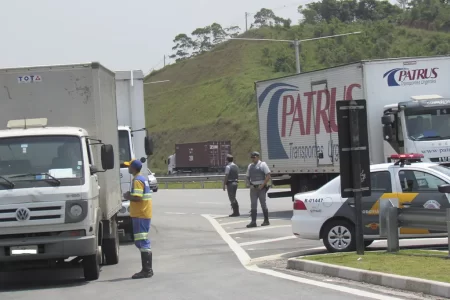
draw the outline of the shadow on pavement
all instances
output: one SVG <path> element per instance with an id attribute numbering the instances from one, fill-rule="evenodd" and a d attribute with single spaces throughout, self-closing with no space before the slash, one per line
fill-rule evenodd
<path id="1" fill-rule="evenodd" d="M 65 269 L 45 269 L 22 271 L 4 272 L 0 272 L 0 291 L 30 290 L 34 290 L 50 288 L 62 288 L 78 286 L 82 286 L 88 284 L 83 277 L 83 270 L 80 268 L 69 268 Z"/>
<path id="2" fill-rule="evenodd" d="M 291 220 L 292 216 L 293 216 L 293 212 L 292 210 L 282 211 L 275 211 L 271 212 L 269 209 L 269 219 L 271 218 L 278 219 Z M 246 211 L 241 209 L 240 213 L 240 217 L 233 217 L 229 219 L 243 219 L 250 218 L 250 211 Z M 258 208 L 259 212 L 258 211 L 257 217 L 258 219 L 263 218 L 263 215 L 261 211 L 260 213 L 260 208 Z"/>

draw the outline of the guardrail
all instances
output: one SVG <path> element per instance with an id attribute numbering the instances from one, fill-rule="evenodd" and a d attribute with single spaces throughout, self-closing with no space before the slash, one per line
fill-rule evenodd
<path id="1" fill-rule="evenodd" d="M 402 203 L 406 208 L 398 208 L 398 201 L 389 199 L 391 200 L 380 201 L 379 219 L 380 223 L 380 237 L 387 238 L 387 252 L 399 252 L 399 227 L 410 228 L 425 229 L 445 232 L 450 233 L 450 208 L 444 209 L 429 209 L 417 207 L 409 207 L 410 203 Z M 450 234 L 449 237 L 448 242 L 449 256 L 450 258 Z"/>
<path id="2" fill-rule="evenodd" d="M 201 184 L 201 188 L 204 188 L 206 182 L 222 182 L 224 178 L 224 175 L 206 175 L 202 176 L 176 176 L 160 177 L 156 177 L 159 186 L 163 185 L 167 190 L 169 183 L 181 183 L 183 189 L 185 188 L 185 184 L 188 183 L 193 183 L 193 182 Z M 244 173 L 239 175 L 239 180 L 241 181 L 245 181 L 246 177 Z"/>

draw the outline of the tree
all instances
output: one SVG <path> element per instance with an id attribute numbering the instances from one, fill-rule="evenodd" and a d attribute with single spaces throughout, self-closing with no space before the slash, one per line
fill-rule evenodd
<path id="1" fill-rule="evenodd" d="M 192 35 L 196 37 L 194 49 L 194 53 L 195 55 L 203 53 L 208 51 L 211 50 L 213 45 L 211 40 L 211 36 L 212 30 L 211 26 L 205 26 L 207 27 L 199 28 L 195 29 L 192 33 Z"/>
<path id="2" fill-rule="evenodd" d="M 239 26 L 231 26 L 227 28 L 225 28 L 225 30 L 226 32 L 229 37 L 237 37 L 239 35 L 240 31 L 241 30 Z"/>
<path id="3" fill-rule="evenodd" d="M 173 42 L 177 44 L 171 49 L 176 52 L 174 54 L 169 56 L 170 58 L 175 59 L 176 59 L 176 61 L 182 60 L 190 57 L 192 49 L 195 47 L 195 43 L 190 37 L 183 33 L 181 33 L 176 36 L 173 41 Z"/>
<path id="4" fill-rule="evenodd" d="M 217 23 L 213 23 L 210 27 L 211 31 L 210 30 L 212 37 L 212 42 L 213 44 L 217 44 L 223 42 L 228 36 L 227 32 L 223 29 L 221 25 Z"/>
<path id="5" fill-rule="evenodd" d="M 254 22 L 252 26 L 254 25 L 258 27 L 268 26 L 272 26 L 275 21 L 276 16 L 272 10 L 264 8 L 261 9 L 261 10 L 254 15 Z"/>

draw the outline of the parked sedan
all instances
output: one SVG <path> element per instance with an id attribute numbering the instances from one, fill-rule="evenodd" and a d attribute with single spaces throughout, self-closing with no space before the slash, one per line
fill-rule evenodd
<path id="1" fill-rule="evenodd" d="M 148 169 L 148 179 L 150 187 L 153 192 L 157 192 L 158 190 L 158 183 L 156 178 L 155 175 L 154 177 L 155 173 L 152 173 L 150 169 Z"/>
<path id="2" fill-rule="evenodd" d="M 441 209 L 450 208 L 450 202 L 448 196 L 438 191 L 438 186 L 450 183 L 450 168 L 435 163 L 414 162 L 409 164 L 390 163 L 371 165 L 370 173 L 371 187 L 371 196 L 362 198 L 363 232 L 366 246 L 370 245 L 375 239 L 381 239 L 379 232 L 379 213 L 380 201 L 387 201 L 393 198 L 398 199 L 399 207 L 403 207 L 403 203 L 410 203 L 411 207 L 419 207 L 427 209 Z M 300 238 L 315 240 L 322 239 L 325 247 L 331 252 L 337 252 L 354 251 L 356 246 L 355 237 L 355 227 L 354 198 L 341 198 L 340 187 L 340 175 L 317 190 L 310 192 L 295 194 L 294 199 L 292 225 L 293 234 Z M 399 228 L 400 238 L 446 237 L 447 233 L 433 230 L 413 228 Z"/>

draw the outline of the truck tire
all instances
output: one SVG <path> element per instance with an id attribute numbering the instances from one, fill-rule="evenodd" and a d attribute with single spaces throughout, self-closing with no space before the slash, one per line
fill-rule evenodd
<path id="1" fill-rule="evenodd" d="M 324 225 L 322 236 L 323 243 L 327 250 L 332 253 L 337 252 L 345 252 L 354 251 L 356 248 L 355 231 L 355 227 L 351 222 L 344 220 L 333 220 Z"/>
<path id="2" fill-rule="evenodd" d="M 116 227 L 115 233 L 116 231 L 115 238 L 111 239 L 104 239 L 102 244 L 102 248 L 105 258 L 105 265 L 113 265 L 118 264 L 119 260 L 119 234 L 117 229 Z"/>
<path id="3" fill-rule="evenodd" d="M 101 246 L 98 246 L 98 248 L 95 254 L 83 257 L 82 266 L 83 264 L 84 277 L 86 281 L 91 281 L 96 280 L 99 278 L 100 272 L 100 266 L 102 259 Z"/>

